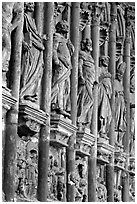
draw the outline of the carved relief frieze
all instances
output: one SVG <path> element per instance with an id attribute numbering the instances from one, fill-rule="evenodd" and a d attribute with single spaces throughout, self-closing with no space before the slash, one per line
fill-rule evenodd
<path id="1" fill-rule="evenodd" d="M 107 200 L 107 192 L 105 179 L 104 174 L 105 176 L 105 169 L 103 164 L 102 166 L 99 162 L 97 166 L 97 171 L 96 175 L 97 181 L 96 192 L 97 198 L 97 202 L 106 202 Z"/>
<path id="2" fill-rule="evenodd" d="M 76 155 L 75 164 L 75 168 L 74 172 L 68 175 L 68 182 L 70 185 L 74 185 L 75 189 L 75 202 L 86 202 L 87 200 L 87 169 L 88 171 L 87 157 L 81 157 L 80 155 Z"/>
<path id="3" fill-rule="evenodd" d="M 65 193 L 66 189 L 65 178 L 66 177 L 65 166 L 66 154 L 63 149 L 64 148 L 53 147 L 55 146 L 50 146 L 49 161 L 48 179 L 48 201 L 64 201 L 65 199 Z"/>
<path id="4" fill-rule="evenodd" d="M 130 175 L 129 178 L 129 201 L 131 202 L 135 202 L 135 176 L 134 175 Z"/>
<path id="5" fill-rule="evenodd" d="M 26 136 L 23 136 L 22 139 L 18 138 L 17 145 L 17 157 L 16 176 L 15 182 L 16 184 L 16 191 L 15 199 L 17 202 L 20 201 L 37 201 L 36 197 L 38 176 L 38 139 L 36 138 L 26 138 Z"/>

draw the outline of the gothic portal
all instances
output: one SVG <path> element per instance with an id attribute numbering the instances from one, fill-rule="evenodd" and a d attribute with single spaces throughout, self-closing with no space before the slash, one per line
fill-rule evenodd
<path id="1" fill-rule="evenodd" d="M 2 2 L 2 148 L 2 186 L 3 192 L 2 197 L 3 201 L 27 202 L 135 202 L 135 2 L 37 2 Z"/>

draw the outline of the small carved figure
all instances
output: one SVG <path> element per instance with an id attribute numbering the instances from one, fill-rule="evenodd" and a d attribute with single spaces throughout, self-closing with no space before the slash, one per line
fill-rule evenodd
<path id="1" fill-rule="evenodd" d="M 98 125 L 99 127 L 99 131 L 100 135 L 104 135 L 107 134 L 112 117 L 111 109 L 110 105 L 110 101 L 112 93 L 111 79 L 111 75 L 108 71 L 108 64 L 109 60 L 107 56 L 104 56 L 100 57 L 100 72 L 99 77 L 98 94 L 98 117 L 99 121 Z"/>
<path id="2" fill-rule="evenodd" d="M 28 100 L 32 102 L 36 102 L 37 100 L 38 93 L 38 89 L 42 75 L 43 71 L 43 52 L 44 48 L 43 43 L 43 38 L 40 36 L 36 27 L 34 19 L 33 20 L 32 15 L 34 11 L 34 3 L 32 2 L 25 2 L 24 5 L 25 9 L 24 14 L 24 25 L 23 32 L 24 36 L 23 45 L 22 64 L 21 74 L 20 91 L 20 100 Z"/>
<path id="3" fill-rule="evenodd" d="M 101 177 L 98 177 L 97 182 L 97 190 L 96 188 L 97 194 L 98 202 L 106 202 L 107 200 L 107 192 L 104 181 L 103 181 Z"/>
<path id="4" fill-rule="evenodd" d="M 56 174 L 58 178 L 57 183 L 57 199 L 60 201 L 64 200 L 63 199 L 63 195 L 65 187 L 65 183 L 64 178 L 65 171 L 64 168 L 61 167 L 57 173 Z"/>
<path id="5" fill-rule="evenodd" d="M 7 70 L 8 72 L 9 63 L 11 52 L 11 33 L 20 23 L 21 19 L 22 7 L 21 3 L 17 2 L 16 3 L 10 2 L 2 2 L 2 67 L 3 81 L 3 85 L 6 86 L 7 86 L 6 76 Z"/>
<path id="6" fill-rule="evenodd" d="M 124 133 L 125 133 L 126 127 L 126 110 L 124 96 L 124 91 L 122 81 L 126 66 L 126 63 L 119 59 L 119 64 L 117 68 L 116 78 L 114 83 L 115 97 L 115 130 L 117 134 L 117 139 L 116 143 L 122 145 L 122 141 Z"/>
<path id="7" fill-rule="evenodd" d="M 73 54 L 74 50 L 74 48 L 72 44 L 68 38 L 67 40 L 67 35 L 69 27 L 68 28 L 68 23 L 64 20 L 65 21 L 61 21 L 56 24 L 56 33 L 54 34 L 53 41 L 53 69 L 52 88 L 52 110 L 54 110 L 57 112 L 56 113 L 64 115 L 69 117 L 69 115 L 66 111 L 67 107 L 67 103 L 70 93 L 70 72 L 72 68 L 71 61 L 71 55 Z"/>
<path id="8" fill-rule="evenodd" d="M 31 149 L 33 150 L 30 150 L 30 155 L 28 159 L 27 160 L 27 174 L 28 190 L 28 196 L 34 198 L 32 197 L 36 196 L 37 182 L 38 169 L 37 168 L 37 151 L 35 149 Z"/>
<path id="9" fill-rule="evenodd" d="M 93 85 L 95 81 L 95 68 L 94 61 L 91 55 L 92 47 L 92 42 L 90 39 L 86 39 L 81 42 L 81 50 L 79 54 L 78 77 L 79 75 L 78 86 L 78 114 L 77 114 L 79 126 L 81 124 L 85 124 L 89 126 L 91 121 L 92 114 L 93 98 Z"/>

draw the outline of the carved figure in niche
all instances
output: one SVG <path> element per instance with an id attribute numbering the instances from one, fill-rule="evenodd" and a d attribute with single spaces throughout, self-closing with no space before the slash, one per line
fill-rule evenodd
<path id="1" fill-rule="evenodd" d="M 39 34 L 35 24 L 35 22 L 32 16 L 33 16 L 34 8 L 34 3 L 32 2 L 25 2 L 24 5 L 24 26 L 23 30 L 24 38 L 22 46 L 23 46 L 22 57 L 22 66 L 21 73 L 20 92 L 20 100 L 28 100 L 32 102 L 37 102 L 38 90 L 41 79 L 43 71 L 43 49 L 44 51 L 43 41 L 44 37 L 42 38 Z"/>
<path id="2" fill-rule="evenodd" d="M 121 193 L 122 187 L 120 186 L 118 186 L 118 189 L 114 189 L 114 202 L 121 202 Z"/>
<path id="3" fill-rule="evenodd" d="M 57 173 L 56 172 L 57 180 L 57 199 L 60 201 L 64 200 L 63 199 L 63 195 L 65 187 L 65 183 L 64 179 L 65 169 L 61 167 Z"/>
<path id="4" fill-rule="evenodd" d="M 91 55 L 92 47 L 92 42 L 91 40 L 87 38 L 81 42 L 81 51 L 79 52 L 79 56 L 78 75 L 78 111 L 77 115 L 78 119 L 78 123 L 79 125 L 84 124 L 88 126 L 90 125 L 92 115 L 93 99 L 93 85 L 95 81 L 95 68 L 94 61 Z"/>
<path id="5" fill-rule="evenodd" d="M 115 130 L 117 134 L 117 138 L 116 143 L 122 145 L 122 141 L 124 133 L 125 133 L 126 127 L 126 110 L 124 96 L 124 91 L 122 81 L 126 66 L 126 63 L 122 61 L 122 55 L 119 59 L 119 63 L 117 67 L 117 69 L 116 78 L 114 83 L 115 97 Z"/>
<path id="6" fill-rule="evenodd" d="M 111 75 L 108 71 L 108 64 L 109 60 L 107 56 L 103 56 L 101 57 L 100 58 L 99 77 L 98 94 L 98 101 L 99 99 L 98 106 L 98 115 L 99 123 L 98 121 L 99 131 L 100 135 L 104 135 L 107 134 L 112 117 L 111 109 L 110 105 L 110 101 L 112 93 L 111 79 Z"/>
<path id="7" fill-rule="evenodd" d="M 7 85 L 6 78 L 6 74 L 8 70 L 10 57 L 11 53 L 11 33 L 20 23 L 21 19 L 22 7 L 21 3 L 17 2 L 16 3 L 10 2 L 2 2 L 2 69 L 3 81 L 3 85 L 5 86 Z"/>
<path id="8" fill-rule="evenodd" d="M 69 98 L 70 92 L 70 73 L 72 68 L 71 61 L 71 55 L 73 54 L 74 50 L 74 48 L 72 44 L 68 38 L 67 37 L 68 30 L 69 28 L 68 24 L 64 19 L 56 24 L 56 32 L 53 37 L 53 67 L 52 90 L 52 110 L 56 111 L 56 113 L 64 115 L 69 117 L 69 115 L 66 110 L 67 108 L 67 102 Z"/>
<path id="9" fill-rule="evenodd" d="M 64 172 L 61 172 L 59 167 L 58 162 L 51 154 L 50 157 L 49 169 L 48 176 L 48 181 L 49 191 L 48 198 L 53 200 L 57 200 L 58 198 L 62 199 L 62 191 L 60 183 L 61 182 L 61 178 L 58 179 L 58 177 L 62 176 L 62 173 Z M 60 180 L 59 182 L 57 181 Z M 58 185 L 58 189 L 57 187 Z M 59 190 L 59 194 L 58 192 Z"/>
<path id="10" fill-rule="evenodd" d="M 105 185 L 105 183 L 100 176 L 99 178 L 98 176 L 97 181 L 97 190 L 96 188 L 97 193 L 97 197 L 99 202 L 106 202 L 107 200 L 107 191 Z"/>
<path id="11" fill-rule="evenodd" d="M 27 197 L 26 190 L 27 192 L 26 179 L 26 142 L 22 140 L 18 140 L 20 141 L 17 141 L 17 164 L 15 178 L 16 192 L 16 196 L 21 198 L 25 198 Z"/>
<path id="12" fill-rule="evenodd" d="M 37 151 L 35 149 L 31 149 L 33 150 L 30 150 L 30 155 L 28 159 L 27 160 L 27 168 L 26 166 L 27 173 L 28 191 L 27 193 L 30 198 L 34 198 L 32 197 L 36 196 L 37 182 L 38 171 L 37 166 Z"/>
<path id="13" fill-rule="evenodd" d="M 75 201 L 86 202 L 87 194 L 87 164 L 84 162 L 86 161 L 81 158 L 82 157 L 76 156 L 75 167 L 75 171 L 68 176 L 68 182 L 70 185 L 74 185 L 75 187 Z"/>

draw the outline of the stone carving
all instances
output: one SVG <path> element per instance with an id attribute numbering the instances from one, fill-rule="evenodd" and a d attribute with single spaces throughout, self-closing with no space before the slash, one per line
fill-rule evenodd
<path id="1" fill-rule="evenodd" d="M 77 114 L 79 126 L 81 124 L 85 124 L 89 126 L 90 126 L 92 114 L 93 100 L 93 87 L 95 80 L 95 68 L 94 61 L 91 55 L 92 47 L 92 42 L 90 39 L 86 39 L 81 42 L 81 50 L 79 54 L 79 58 L 78 75 L 79 76 L 78 81 L 78 112 Z"/>
<path id="2" fill-rule="evenodd" d="M 114 83 L 115 97 L 115 129 L 117 136 L 116 143 L 122 145 L 122 139 L 125 132 L 126 124 L 126 112 L 124 96 L 124 91 L 122 83 L 122 81 L 126 66 L 126 63 L 122 61 L 122 55 L 119 59 L 119 63 L 117 67 L 117 69 L 116 78 Z"/>
<path id="3" fill-rule="evenodd" d="M 17 152 L 17 160 L 16 179 L 16 200 L 19 201 L 23 201 L 28 200 L 26 201 L 34 200 L 32 201 L 36 200 L 37 181 L 38 173 L 38 168 L 37 164 L 38 160 L 38 149 L 38 143 L 37 141 L 33 142 L 30 138 L 26 138 L 26 136 L 25 136 L 20 140 L 19 141 L 17 147 L 18 147 Z"/>
<path id="4" fill-rule="evenodd" d="M 56 24 L 56 33 L 54 34 L 53 41 L 53 69 L 52 88 L 52 110 L 55 110 L 57 114 L 61 114 L 69 117 L 69 115 L 66 111 L 67 107 L 67 102 L 69 97 L 70 91 L 70 74 L 72 66 L 71 65 L 71 55 L 73 54 L 74 50 L 74 48 L 72 44 L 69 39 L 67 39 L 68 28 L 68 24 L 64 19 Z"/>
<path id="5" fill-rule="evenodd" d="M 100 136 L 105 135 L 108 133 L 110 124 L 112 117 L 111 109 L 110 105 L 110 101 L 112 93 L 111 79 L 111 75 L 108 71 L 108 63 L 109 61 L 107 56 L 104 56 L 100 57 L 99 77 L 98 94 L 98 101 L 99 99 L 98 106 L 98 119 L 99 117 L 98 125 L 98 129 Z"/>
<path id="6" fill-rule="evenodd" d="M 97 199 L 98 202 L 106 202 L 107 200 L 107 190 L 106 190 L 104 178 L 102 176 L 104 173 L 104 167 L 102 165 L 98 165 L 97 168 L 97 175 L 96 173 L 97 181 L 97 185 L 96 189 Z"/>
<path id="7" fill-rule="evenodd" d="M 2 2 L 2 69 L 3 85 L 6 86 L 7 86 L 7 79 L 6 74 L 8 70 L 10 57 L 11 53 L 11 34 L 14 29 L 20 24 L 21 19 L 22 7 L 22 3 L 16 2 L 17 3 L 9 2 Z"/>
<path id="8" fill-rule="evenodd" d="M 79 30 L 82 31 L 83 31 L 87 24 L 90 24 L 91 20 L 91 11 L 89 10 L 91 10 L 90 6 L 88 2 L 81 2 L 80 5 L 80 26 Z"/>
<path id="9" fill-rule="evenodd" d="M 35 24 L 34 18 L 33 20 L 32 15 L 34 11 L 34 3 L 32 2 L 27 2 L 25 3 L 24 4 L 25 8 L 24 15 L 24 26 L 23 30 L 24 38 L 22 45 L 23 46 L 22 55 L 22 64 L 21 73 L 20 92 L 20 99 L 21 101 L 26 100 L 33 102 L 37 102 L 38 90 L 43 71 L 43 52 L 44 48 L 43 43 L 43 39 L 47 39 L 44 37 L 42 38 L 39 34 Z"/>
<path id="10" fill-rule="evenodd" d="M 118 186 L 118 189 L 114 189 L 114 202 L 121 202 L 121 194 L 122 186 Z"/>
<path id="11" fill-rule="evenodd" d="M 64 178 L 65 180 L 64 174 L 65 176 L 65 170 L 64 168 L 60 166 L 59 161 L 60 160 L 57 160 L 56 156 L 50 155 L 49 158 L 49 164 L 48 181 L 48 199 L 52 200 L 53 201 L 63 201 L 65 188 L 65 182 Z"/>
<path id="12" fill-rule="evenodd" d="M 135 202 L 135 177 L 134 176 L 130 176 L 129 179 L 129 201 L 131 202 Z"/>
<path id="13" fill-rule="evenodd" d="M 68 175 L 68 182 L 70 185 L 74 185 L 75 187 L 75 201 L 78 202 L 86 202 L 87 198 L 87 162 L 85 157 L 83 158 L 77 155 L 76 157 L 75 166 L 75 171 L 72 173 Z"/>

